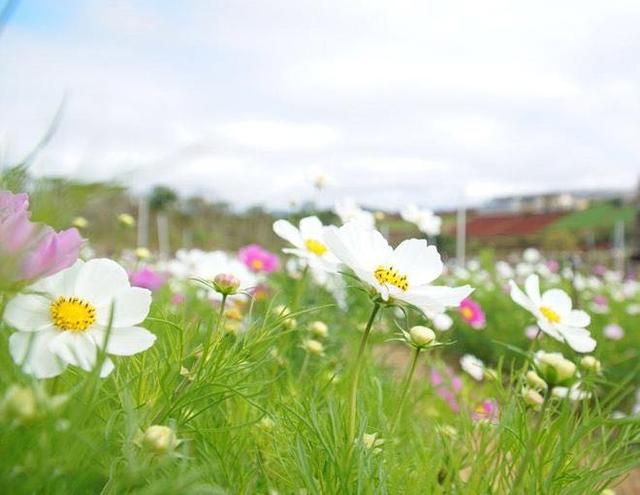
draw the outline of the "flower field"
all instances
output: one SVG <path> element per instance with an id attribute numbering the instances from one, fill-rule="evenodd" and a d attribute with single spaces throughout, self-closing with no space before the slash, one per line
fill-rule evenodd
<path id="1" fill-rule="evenodd" d="M 272 227 L 281 249 L 274 253 L 257 244 L 239 246 L 237 251 L 180 249 L 168 258 L 136 245 L 125 245 L 108 257 L 97 255 L 77 228 L 60 231 L 32 219 L 27 195 L 0 191 L 1 312 L 0 365 L 0 485 L 2 493 L 344 494 L 348 493 L 541 494 L 625 493 L 625 479 L 640 463 L 639 359 L 640 282 L 603 265 L 582 264 L 575 256 L 546 256 L 535 248 L 499 257 L 487 251 L 463 264 L 443 261 L 436 242 L 406 238 L 393 247 L 377 229 L 375 216 L 351 203 L 338 204 L 339 225 L 324 225 L 317 216 L 277 220 Z M 441 220 L 412 206 L 402 216 L 431 239 L 437 239 Z M 121 214 L 118 221 L 127 228 L 137 220 Z"/>

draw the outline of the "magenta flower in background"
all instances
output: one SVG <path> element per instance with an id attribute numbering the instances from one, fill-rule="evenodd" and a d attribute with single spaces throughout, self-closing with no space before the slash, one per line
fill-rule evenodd
<path id="1" fill-rule="evenodd" d="M 551 259 L 546 261 L 546 266 L 549 271 L 553 273 L 557 273 L 559 271 L 560 267 L 560 263 L 555 260 Z"/>
<path id="2" fill-rule="evenodd" d="M 600 276 L 601 277 L 605 275 L 607 271 L 607 267 L 605 265 L 599 264 L 595 266 L 594 266 L 592 271 L 596 276 Z"/>
<path id="3" fill-rule="evenodd" d="M 463 320 L 475 329 L 483 329 L 486 323 L 486 317 L 479 304 L 470 298 L 466 298 L 460 303 L 459 310 Z"/>
<path id="4" fill-rule="evenodd" d="M 251 244 L 240 249 L 238 253 L 239 259 L 252 271 L 256 273 L 262 272 L 265 273 L 270 273 L 276 271 L 279 266 L 279 261 L 277 256 L 259 245 L 255 244 Z"/>
<path id="5" fill-rule="evenodd" d="M 165 276 L 147 267 L 142 268 L 142 269 L 129 273 L 129 276 L 132 286 L 143 288 L 153 291 L 160 289 L 165 284 L 166 280 Z"/>
<path id="6" fill-rule="evenodd" d="M 78 257 L 84 240 L 75 228 L 60 232 L 55 232 L 50 226 L 31 222 L 30 218 L 28 198 L 27 194 L 15 194 L 0 190 L 0 254 L 4 253 L 9 261 L 3 268 L 7 269 L 7 265 L 11 265 L 8 273 L 3 272 L 2 276 L 12 281 L 25 281 L 50 276 L 74 264 Z"/>
<path id="7" fill-rule="evenodd" d="M 499 409 L 498 405 L 496 401 L 492 399 L 488 399 L 483 401 L 477 406 L 472 414 L 472 419 L 477 422 L 479 421 L 486 422 L 493 424 L 497 423 L 499 418 Z"/>
<path id="8" fill-rule="evenodd" d="M 454 373 L 450 368 L 446 367 L 444 375 L 434 368 L 431 369 L 430 374 L 430 380 L 432 385 L 435 389 L 436 393 L 448 406 L 452 411 L 457 413 L 461 410 L 456 396 L 460 393 L 462 386 L 462 381 L 460 377 Z"/>
<path id="9" fill-rule="evenodd" d="M 186 299 L 184 295 L 180 293 L 176 293 L 174 294 L 173 294 L 170 300 L 170 303 L 174 306 L 179 306 L 183 304 L 185 300 Z"/>

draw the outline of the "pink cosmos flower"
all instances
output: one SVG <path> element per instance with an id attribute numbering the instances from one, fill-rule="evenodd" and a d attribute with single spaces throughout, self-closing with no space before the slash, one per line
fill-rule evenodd
<path id="1" fill-rule="evenodd" d="M 432 367 L 430 374 L 430 380 L 432 385 L 435 389 L 437 394 L 448 406 L 452 411 L 457 413 L 461 410 L 456 396 L 460 393 L 462 386 L 462 379 L 454 373 L 448 366 L 445 370 L 445 376 L 436 369 Z"/>
<path id="2" fill-rule="evenodd" d="M 499 409 L 498 405 L 496 401 L 492 399 L 488 399 L 483 401 L 477 406 L 472 414 L 472 419 L 477 422 L 488 422 L 492 424 L 496 424 L 499 419 Z"/>
<path id="3" fill-rule="evenodd" d="M 605 265 L 599 264 L 595 266 L 594 266 L 592 271 L 596 276 L 600 276 L 601 277 L 605 275 L 607 271 L 607 267 Z"/>
<path id="4" fill-rule="evenodd" d="M 549 271 L 553 273 L 557 273 L 559 271 L 560 267 L 560 263 L 555 260 L 551 259 L 546 261 L 546 266 Z"/>
<path id="5" fill-rule="evenodd" d="M 260 272 L 269 273 L 276 271 L 279 266 L 279 261 L 277 256 L 259 245 L 255 244 L 251 244 L 240 249 L 238 253 L 239 259 L 252 271 L 256 273 Z"/>
<path id="6" fill-rule="evenodd" d="M 479 304 L 470 298 L 466 298 L 460 303 L 459 310 L 463 320 L 475 329 L 483 329 L 486 323 L 486 317 Z"/>
<path id="7" fill-rule="evenodd" d="M 165 276 L 147 267 L 142 268 L 142 269 L 129 273 L 129 278 L 132 286 L 144 288 L 153 291 L 157 291 L 165 284 L 166 280 Z"/>
<path id="8" fill-rule="evenodd" d="M 173 294 L 170 300 L 170 304 L 174 306 L 179 306 L 183 304 L 185 300 L 186 299 L 184 295 L 180 293 L 176 293 L 174 294 Z"/>
<path id="9" fill-rule="evenodd" d="M 3 271 L 2 276 L 13 281 L 25 281 L 50 276 L 74 264 L 78 257 L 83 241 L 78 231 L 74 228 L 59 232 L 55 232 L 50 226 L 31 222 L 28 207 L 28 196 L 24 194 L 15 194 L 0 190 L 0 256 L 6 257 L 8 261 L 3 268 L 11 265 L 7 274 Z"/>

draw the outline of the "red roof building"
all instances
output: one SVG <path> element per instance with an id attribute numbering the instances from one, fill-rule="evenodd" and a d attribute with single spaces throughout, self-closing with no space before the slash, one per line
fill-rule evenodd
<path id="1" fill-rule="evenodd" d="M 470 238 L 503 237 L 523 237 L 534 236 L 564 216 L 567 213 L 559 212 L 554 213 L 532 214 L 499 214 L 479 215 L 468 219 L 466 227 L 467 235 Z"/>

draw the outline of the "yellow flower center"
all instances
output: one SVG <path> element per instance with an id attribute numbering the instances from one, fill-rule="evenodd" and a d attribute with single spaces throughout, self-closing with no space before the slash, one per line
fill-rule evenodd
<path id="1" fill-rule="evenodd" d="M 403 291 L 407 291 L 409 286 L 407 280 L 407 276 L 400 274 L 397 270 L 392 267 L 379 266 L 374 272 L 374 275 L 377 281 L 381 284 L 389 284 L 394 286 Z"/>
<path id="2" fill-rule="evenodd" d="M 304 242 L 307 250 L 318 256 L 324 255 L 328 250 L 326 246 L 322 243 L 313 239 L 309 239 Z"/>
<path id="3" fill-rule="evenodd" d="M 50 306 L 50 314 L 55 326 L 62 330 L 66 330 L 78 332 L 86 331 L 96 320 L 96 309 L 92 304 L 79 298 L 60 296 Z"/>
<path id="4" fill-rule="evenodd" d="M 264 264 L 262 260 L 258 259 L 255 259 L 251 261 L 251 265 L 254 270 L 261 270 L 264 266 Z"/>
<path id="5" fill-rule="evenodd" d="M 473 316 L 473 311 L 468 307 L 463 307 L 461 310 L 461 312 L 462 316 L 466 319 L 471 319 Z"/>
<path id="6" fill-rule="evenodd" d="M 559 323 L 560 321 L 560 315 L 556 312 L 550 308 L 545 306 L 540 306 L 540 311 L 547 320 L 551 323 Z"/>

